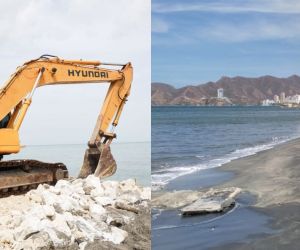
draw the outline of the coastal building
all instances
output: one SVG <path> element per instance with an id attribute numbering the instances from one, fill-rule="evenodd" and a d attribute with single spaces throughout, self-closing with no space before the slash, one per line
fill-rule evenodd
<path id="1" fill-rule="evenodd" d="M 262 101 L 262 106 L 270 106 L 275 104 L 275 101 L 274 100 L 266 99 Z"/>
<path id="2" fill-rule="evenodd" d="M 300 102 L 300 95 L 294 95 L 294 100 L 298 105 Z"/>
<path id="3" fill-rule="evenodd" d="M 286 102 L 285 101 L 285 92 L 281 92 L 280 95 L 280 103 Z"/>
<path id="4" fill-rule="evenodd" d="M 223 88 L 219 88 L 218 90 L 217 88 L 217 97 L 220 98 L 224 98 L 224 89 Z"/>
<path id="5" fill-rule="evenodd" d="M 278 105 L 290 107 L 300 107 L 300 95 L 298 94 L 291 96 L 285 96 L 285 93 L 283 92 L 279 94 L 281 95 L 280 96 L 276 95 L 274 95 L 273 100 L 266 99 L 261 102 L 261 105 L 266 106 L 274 105 Z"/>
<path id="6" fill-rule="evenodd" d="M 293 95 L 295 96 L 290 96 L 286 97 L 284 102 L 287 103 L 296 104 L 300 104 L 300 95 Z"/>
<path id="7" fill-rule="evenodd" d="M 280 101 L 279 96 L 278 95 L 274 95 L 274 98 L 273 99 L 275 103 L 279 103 Z"/>

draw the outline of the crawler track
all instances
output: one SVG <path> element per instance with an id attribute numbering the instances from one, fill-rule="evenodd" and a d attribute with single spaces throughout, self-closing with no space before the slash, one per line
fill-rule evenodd
<path id="1" fill-rule="evenodd" d="M 40 184 L 46 183 L 51 185 L 56 183 L 58 180 L 68 178 L 68 171 L 66 167 L 63 163 L 47 163 L 35 160 L 13 160 L 9 161 L 0 161 L 0 197 L 5 197 L 11 195 L 18 195 L 27 192 L 28 190 L 36 188 Z"/>

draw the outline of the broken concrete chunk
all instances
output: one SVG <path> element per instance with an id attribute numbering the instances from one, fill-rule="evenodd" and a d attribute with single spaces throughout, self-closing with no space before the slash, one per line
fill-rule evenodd
<path id="1" fill-rule="evenodd" d="M 90 195 L 92 190 L 98 190 L 99 193 L 100 191 L 101 193 L 102 189 L 101 183 L 99 178 L 93 175 L 90 175 L 84 180 L 83 185 L 83 189 L 85 193 L 85 194 Z"/>
<path id="2" fill-rule="evenodd" d="M 138 214 L 139 210 L 139 209 L 131 205 L 125 204 L 127 203 L 120 202 L 116 202 L 115 205 L 116 208 L 128 211 L 133 212 L 137 214 Z"/>
<path id="3" fill-rule="evenodd" d="M 4 244 L 12 244 L 14 242 L 13 231 L 11 230 L 1 230 L 0 233 L 0 242 Z"/>
<path id="4" fill-rule="evenodd" d="M 118 200 L 122 200 L 127 202 L 133 204 L 140 200 L 141 200 L 141 194 L 137 191 L 127 191 L 125 192 L 118 197 Z"/>
<path id="5" fill-rule="evenodd" d="M 207 192 L 201 195 L 200 198 L 191 204 L 186 206 L 181 209 L 181 212 L 183 216 L 189 215 L 193 215 L 209 213 L 216 213 L 221 212 L 233 205 L 235 204 L 235 197 L 242 191 L 238 188 L 227 188 L 223 189 L 211 189 Z"/>
<path id="6" fill-rule="evenodd" d="M 129 234 L 125 231 L 119 228 L 113 226 L 112 228 L 111 226 L 111 232 L 107 233 L 104 233 L 104 239 L 105 239 L 114 243 L 115 244 L 119 244 L 123 242 L 126 238 L 128 235 Z"/>
<path id="7" fill-rule="evenodd" d="M 46 216 L 52 218 L 55 214 L 55 210 L 53 206 L 47 205 L 43 205 L 42 207 Z"/>
<path id="8" fill-rule="evenodd" d="M 105 197 L 106 196 L 102 197 L 93 197 L 93 198 L 96 202 L 97 203 L 100 205 L 104 206 L 111 205 L 115 203 L 114 199 L 110 197 Z"/>
<path id="9" fill-rule="evenodd" d="M 141 199 L 144 200 L 151 200 L 151 192 L 152 194 L 151 189 L 151 187 L 144 187 L 142 190 L 141 195 Z"/>
<path id="10" fill-rule="evenodd" d="M 90 215 L 96 222 L 101 221 L 105 221 L 107 217 L 106 211 L 101 205 L 95 204 L 91 204 L 93 205 L 90 205 L 89 209 Z"/>
<path id="11" fill-rule="evenodd" d="M 52 249 L 50 248 L 54 246 L 53 245 L 49 236 L 48 233 L 44 232 L 39 232 L 35 234 L 34 234 L 30 237 L 24 241 L 17 243 L 14 247 L 16 248 L 13 248 L 19 250 L 24 249 Z"/>
<path id="12" fill-rule="evenodd" d="M 43 201 L 42 197 L 41 196 L 37 190 L 33 190 L 29 191 L 26 195 L 29 199 L 30 200 L 34 202 L 39 203 L 41 204 Z"/>
<path id="13" fill-rule="evenodd" d="M 156 197 L 153 197 L 151 201 L 152 207 L 156 208 L 169 209 L 173 209 L 182 207 L 187 205 L 190 204 L 195 201 L 200 197 L 201 193 L 202 192 L 190 190 L 180 190 L 182 191 L 167 192 L 160 195 Z"/>
<path id="14" fill-rule="evenodd" d="M 130 179 L 120 182 L 119 186 L 122 191 L 131 191 L 135 190 L 137 186 L 136 184 L 136 180 L 134 179 Z"/>

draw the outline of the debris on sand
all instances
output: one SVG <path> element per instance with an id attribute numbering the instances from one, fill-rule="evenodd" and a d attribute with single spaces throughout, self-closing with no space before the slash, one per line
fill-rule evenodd
<path id="1" fill-rule="evenodd" d="M 212 188 L 208 190 L 199 191 L 191 190 L 185 190 L 169 192 L 164 192 L 166 193 L 156 195 L 152 200 L 152 206 L 156 208 L 163 209 L 180 209 L 182 215 L 193 215 L 207 213 L 221 212 L 233 205 L 234 205 L 236 196 L 241 192 L 241 188 L 231 187 L 226 188 Z"/>
<path id="2" fill-rule="evenodd" d="M 85 179 L 65 180 L 59 180 L 55 186 L 50 186 L 46 184 L 39 185 L 37 189 L 29 191 L 25 196 L 20 196 L 20 199 L 24 201 L 24 206 L 18 205 L 14 208 L 10 203 L 10 210 L 0 216 L 0 249 L 41 249 L 45 250 L 50 249 L 98 249 L 97 244 L 103 247 L 99 249 L 123 249 L 131 248 L 130 244 L 138 244 L 139 241 L 142 246 L 134 246 L 137 248 L 150 247 L 150 210 L 151 188 L 138 186 L 135 181 L 131 179 L 119 182 L 115 181 L 108 181 L 100 182 L 99 178 L 91 175 Z M 8 201 L 11 198 L 16 200 L 17 197 L 13 197 L 4 198 Z M 1 204 L 2 210 L 5 204 Z M 148 227 L 148 228 L 141 228 L 141 226 Z"/>
<path id="3" fill-rule="evenodd" d="M 156 196 L 152 197 L 151 203 L 153 208 L 164 209 L 174 209 L 182 207 L 187 205 L 190 204 L 198 199 L 202 193 L 202 192 L 197 191 L 193 190 L 179 190 L 181 191 L 165 192 L 157 194 L 153 194 Z"/>
<path id="4" fill-rule="evenodd" d="M 182 215 L 184 216 L 191 215 L 195 215 L 209 213 L 217 213 L 222 212 L 235 204 L 235 197 L 241 192 L 241 188 L 237 188 L 231 187 L 232 188 L 216 189 L 211 189 L 200 197 L 196 201 L 189 205 L 184 207 L 180 210 Z"/>

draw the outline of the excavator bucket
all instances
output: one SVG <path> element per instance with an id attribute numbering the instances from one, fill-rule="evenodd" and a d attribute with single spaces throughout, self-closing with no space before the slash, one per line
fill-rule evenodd
<path id="1" fill-rule="evenodd" d="M 83 163 L 78 177 L 81 178 L 85 178 L 89 175 L 93 174 L 99 178 L 103 178 L 108 177 L 112 175 L 116 172 L 117 166 L 116 162 L 111 152 L 109 144 L 102 144 L 99 148 L 95 147 L 90 147 L 86 150 Z"/>

